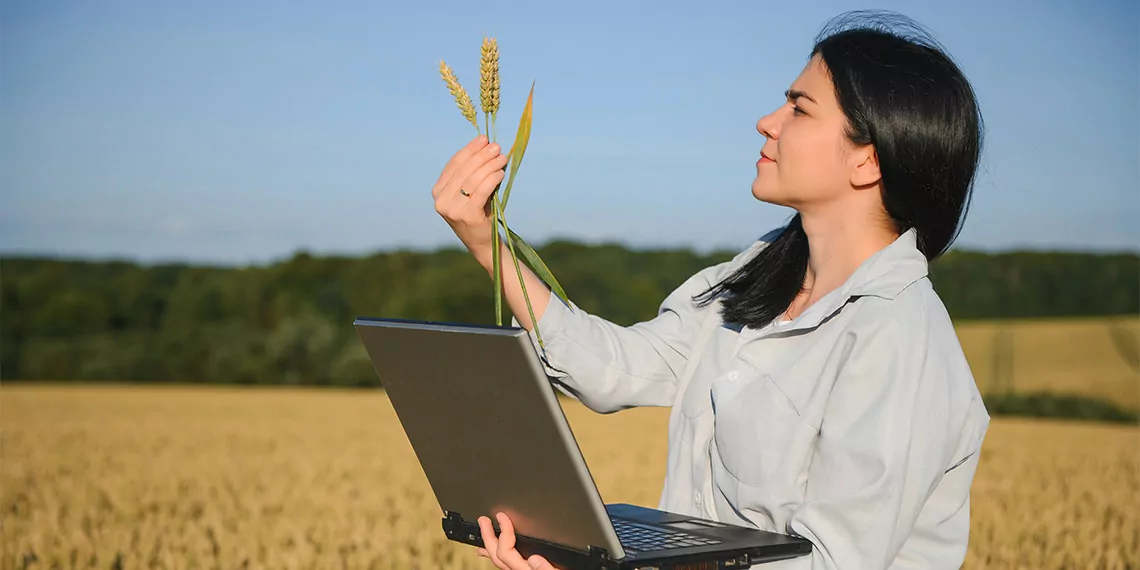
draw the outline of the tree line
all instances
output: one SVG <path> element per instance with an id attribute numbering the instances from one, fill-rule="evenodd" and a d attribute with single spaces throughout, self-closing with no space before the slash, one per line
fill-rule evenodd
<path id="1" fill-rule="evenodd" d="M 463 249 L 447 248 L 429 252 L 398 250 L 357 257 L 315 256 L 302 251 L 275 263 L 245 267 L 8 257 L 0 260 L 0 379 L 15 379 L 378 386 L 379 382 L 351 325 L 356 316 L 391 317 L 494 324 L 491 279 Z M 1019 252 L 998 254 L 953 250 L 931 265 L 931 280 L 956 320 L 1134 314 L 1140 313 L 1140 254 Z M 573 301 L 585 310 L 624 325 L 652 318 L 666 295 L 693 273 L 732 257 L 735 250 L 699 254 L 689 250 L 634 250 L 618 245 L 590 245 L 556 240 L 538 249 Z"/>

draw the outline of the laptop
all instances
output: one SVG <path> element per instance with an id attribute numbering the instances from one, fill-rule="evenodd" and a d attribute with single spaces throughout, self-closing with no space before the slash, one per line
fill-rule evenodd
<path id="1" fill-rule="evenodd" d="M 516 549 L 525 557 L 538 553 L 561 568 L 654 569 L 712 569 L 747 568 L 754 564 L 810 554 L 812 546 L 806 539 L 627 504 L 604 504 L 526 329 L 518 327 L 361 317 L 353 323 L 441 508 L 441 524 L 448 540 L 483 547 L 478 518 L 504 512 L 512 519 L 517 537 Z"/>

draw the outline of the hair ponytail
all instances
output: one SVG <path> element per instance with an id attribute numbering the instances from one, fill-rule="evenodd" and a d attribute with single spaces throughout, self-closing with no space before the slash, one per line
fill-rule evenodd
<path id="1" fill-rule="evenodd" d="M 693 298 L 701 306 L 705 306 L 721 295 L 726 295 L 726 300 L 722 309 L 722 317 L 725 322 L 758 328 L 766 325 L 784 312 L 802 289 L 806 273 L 809 251 L 807 236 L 803 228 L 800 215 L 796 214 L 776 239 L 764 247 L 750 260 L 720 282 Z"/>

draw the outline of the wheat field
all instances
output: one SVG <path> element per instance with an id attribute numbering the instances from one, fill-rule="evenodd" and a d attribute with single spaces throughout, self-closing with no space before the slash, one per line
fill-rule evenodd
<path id="1" fill-rule="evenodd" d="M 1017 392 L 1042 391 L 1074 394 L 1106 400 L 1131 410 L 1140 409 L 1140 318 L 1130 317 L 975 321 L 965 322 L 955 327 L 980 389 L 987 392 L 1006 388 Z"/>
<path id="2" fill-rule="evenodd" d="M 384 392 L 373 390 L 246 389 L 169 387 L 7 385 L 0 389 L 0 487 L 2 568 L 491 568 L 472 548 L 443 540 L 439 509 Z M 1140 568 L 1140 517 L 1137 513 L 1140 460 L 1140 427 L 998 419 L 989 433 L 974 489 L 972 534 L 966 568 Z M 665 474 L 667 409 L 637 409 L 601 416 L 568 399 L 562 403 L 605 501 L 655 506 Z"/>

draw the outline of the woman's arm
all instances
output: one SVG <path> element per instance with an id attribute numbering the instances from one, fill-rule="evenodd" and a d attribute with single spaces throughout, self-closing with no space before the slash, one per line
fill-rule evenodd
<path id="1" fill-rule="evenodd" d="M 519 271 L 516 271 L 509 246 L 501 238 L 500 257 L 503 298 L 513 314 L 517 317 L 518 325 L 529 331 L 534 330 L 518 276 L 521 270 L 535 318 L 541 320 L 552 296 L 551 289 L 519 259 Z M 489 276 L 493 276 L 494 263 L 492 253 L 488 252 L 475 255 L 476 260 L 487 272 Z"/>
<path id="2" fill-rule="evenodd" d="M 606 413 L 634 406 L 668 406 L 673 404 L 678 381 L 688 361 L 702 322 L 708 311 L 717 309 L 715 303 L 699 309 L 691 299 L 713 284 L 756 246 L 752 246 L 731 260 L 705 268 L 689 278 L 666 297 L 653 319 L 628 326 L 622 326 L 586 312 L 572 303 L 568 307 L 532 272 L 523 266 L 523 273 L 538 325 L 531 323 L 509 252 L 505 251 L 502 256 L 504 293 L 514 314 L 513 324 L 527 329 L 548 375 L 559 389 L 576 398 L 595 411 Z M 546 349 L 538 344 L 534 330 L 537 325 Z M 492 266 L 488 261 L 486 267 L 490 273 Z"/>

